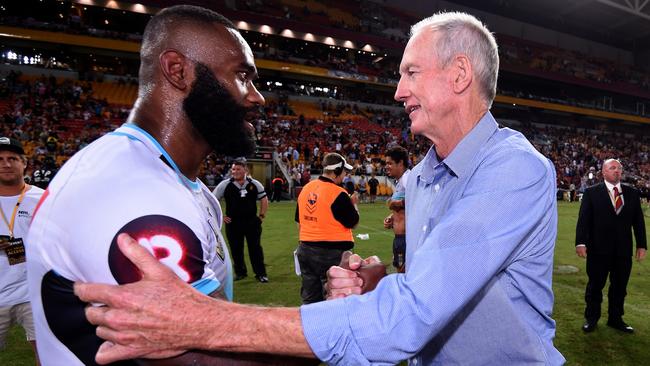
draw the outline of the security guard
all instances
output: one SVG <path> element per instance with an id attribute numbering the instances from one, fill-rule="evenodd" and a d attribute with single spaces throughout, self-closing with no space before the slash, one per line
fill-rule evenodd
<path id="1" fill-rule="evenodd" d="M 297 250 L 297 255 L 302 279 L 301 296 L 304 304 L 318 302 L 324 300 L 324 290 L 323 285 L 326 281 L 326 272 L 331 266 L 339 264 L 343 252 L 352 249 L 354 244 L 352 230 L 359 221 L 359 216 L 356 206 L 358 199 L 356 193 L 351 196 L 341 186 L 343 179 L 352 168 L 340 154 L 330 153 L 323 158 L 323 174 L 316 180 L 310 182 L 304 186 L 298 198 L 295 219 L 299 224 L 299 234 L 300 244 Z"/>
<path id="2" fill-rule="evenodd" d="M 247 277 L 247 270 L 244 258 L 244 238 L 248 244 L 249 257 L 257 280 L 262 283 L 269 282 L 265 267 L 263 250 L 260 243 L 262 230 L 262 223 L 268 208 L 268 199 L 264 188 L 260 182 L 247 175 L 248 171 L 245 159 L 237 159 L 232 164 L 231 171 L 232 177 L 220 183 L 213 192 L 217 199 L 225 198 L 226 204 L 226 213 L 223 220 L 226 225 L 226 234 L 230 247 L 234 263 L 235 281 L 240 280 Z M 261 201 L 259 215 L 257 215 L 257 200 Z"/>

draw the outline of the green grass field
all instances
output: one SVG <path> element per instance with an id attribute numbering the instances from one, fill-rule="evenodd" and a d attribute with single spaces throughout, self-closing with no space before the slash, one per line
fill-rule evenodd
<path id="1" fill-rule="evenodd" d="M 554 266 L 569 265 L 577 267 L 580 271 L 570 274 L 555 274 L 553 287 L 555 295 L 554 319 L 557 323 L 557 335 L 554 343 L 567 359 L 569 365 L 641 365 L 647 363 L 650 341 L 650 262 L 634 263 L 628 289 L 625 320 L 635 328 L 635 335 L 623 334 L 605 326 L 603 318 L 595 333 L 585 334 L 580 330 L 583 320 L 583 295 L 586 282 L 585 261 L 575 255 L 574 244 L 575 226 L 579 204 L 559 203 L 559 226 Z M 265 259 L 270 280 L 269 284 L 260 284 L 250 277 L 235 284 L 235 300 L 239 302 L 284 306 L 294 306 L 300 303 L 299 291 L 300 279 L 294 273 L 292 253 L 297 244 L 297 228 L 293 221 L 294 203 L 290 202 L 271 203 L 264 226 L 262 242 L 265 250 Z M 392 234 L 382 228 L 382 219 L 387 213 L 384 203 L 378 203 L 361 205 L 361 221 L 354 234 L 367 233 L 371 236 L 367 241 L 356 240 L 356 252 L 363 256 L 378 254 L 385 263 L 390 263 Z M 10 334 L 7 348 L 0 352 L 0 365 L 9 366 L 34 365 L 33 356 L 28 344 L 24 340 L 22 329 L 14 327 Z"/>

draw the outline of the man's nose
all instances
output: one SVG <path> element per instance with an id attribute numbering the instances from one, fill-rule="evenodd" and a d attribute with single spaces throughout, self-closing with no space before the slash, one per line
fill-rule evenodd
<path id="1" fill-rule="evenodd" d="M 257 89 L 252 82 L 250 83 L 249 92 L 247 98 L 248 102 L 256 106 L 261 106 L 265 104 L 265 99 Z"/>
<path id="2" fill-rule="evenodd" d="M 396 101 L 403 102 L 408 98 L 409 94 L 408 89 L 405 82 L 403 77 L 401 77 L 398 83 L 396 91 L 394 95 L 394 98 Z"/>

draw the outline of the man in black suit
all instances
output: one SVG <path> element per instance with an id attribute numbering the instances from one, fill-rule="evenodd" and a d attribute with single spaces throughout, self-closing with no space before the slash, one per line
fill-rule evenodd
<path id="1" fill-rule="evenodd" d="M 588 280 L 585 296 L 586 305 L 585 314 L 586 321 L 582 328 L 586 333 L 594 330 L 601 314 L 602 290 L 609 274 L 610 284 L 608 295 L 609 304 L 607 325 L 618 330 L 628 333 L 633 333 L 634 329 L 622 320 L 627 285 L 632 265 L 632 228 L 634 233 L 637 248 L 636 259 L 641 262 L 646 256 L 646 235 L 644 217 L 641 207 L 639 192 L 631 186 L 621 184 L 622 166 L 617 159 L 609 159 L 604 162 L 602 170 L 604 182 L 587 188 L 583 194 L 576 230 L 576 253 L 580 257 L 588 259 L 586 265 Z"/>

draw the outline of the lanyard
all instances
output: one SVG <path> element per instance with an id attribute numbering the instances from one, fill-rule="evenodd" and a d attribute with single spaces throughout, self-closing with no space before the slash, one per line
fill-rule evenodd
<path id="1" fill-rule="evenodd" d="M 15 219 L 18 208 L 24 197 L 27 191 L 27 184 L 25 184 L 19 197 L 15 206 L 14 207 L 10 222 L 8 222 L 3 209 L 0 206 L 0 213 L 4 222 L 7 226 L 9 230 L 10 238 L 12 239 L 14 238 L 13 231 L 14 226 L 15 222 Z"/>

